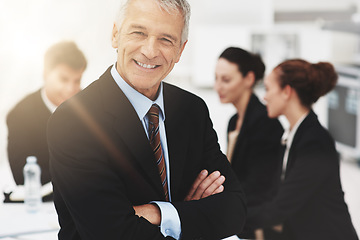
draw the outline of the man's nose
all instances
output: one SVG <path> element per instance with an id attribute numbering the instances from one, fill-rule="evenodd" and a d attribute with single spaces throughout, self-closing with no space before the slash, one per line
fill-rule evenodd
<path id="1" fill-rule="evenodd" d="M 159 50 L 158 45 L 156 39 L 157 38 L 155 38 L 150 37 L 145 40 L 141 50 L 144 55 L 145 56 L 149 59 L 152 59 L 158 56 Z"/>

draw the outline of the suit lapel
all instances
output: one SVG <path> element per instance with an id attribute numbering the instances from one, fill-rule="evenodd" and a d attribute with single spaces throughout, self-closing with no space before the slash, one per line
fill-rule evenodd
<path id="1" fill-rule="evenodd" d="M 317 122 L 318 122 L 317 117 L 317 115 L 311 110 L 310 112 L 305 118 L 298 128 L 294 136 L 293 141 L 289 150 L 288 161 L 286 169 L 286 173 L 291 170 L 291 169 L 294 164 L 293 156 L 297 153 L 296 147 L 299 141 L 301 140 L 303 133 L 307 131 L 309 125 L 310 126 L 311 126 Z"/>
<path id="2" fill-rule="evenodd" d="M 177 97 L 176 92 L 172 91 L 171 87 L 164 83 L 164 105 L 166 117 L 165 122 L 168 150 L 170 167 L 171 193 L 173 199 L 178 199 L 177 194 L 179 193 L 178 189 L 179 189 L 182 182 L 182 178 L 185 161 L 186 157 L 187 147 L 187 137 L 189 136 L 187 133 L 190 126 L 186 126 L 186 121 L 179 121 L 178 119 L 184 117 L 181 105 L 182 100 Z"/>
<path id="3" fill-rule="evenodd" d="M 143 171 L 144 175 L 154 187 L 157 192 L 163 197 L 163 191 L 159 174 L 155 162 L 153 153 L 150 146 L 142 124 L 135 110 L 129 101 L 113 79 L 110 73 L 110 69 L 108 69 L 100 79 L 101 83 L 101 92 L 105 110 L 115 117 L 114 125 L 113 127 L 123 141 L 134 157 Z"/>

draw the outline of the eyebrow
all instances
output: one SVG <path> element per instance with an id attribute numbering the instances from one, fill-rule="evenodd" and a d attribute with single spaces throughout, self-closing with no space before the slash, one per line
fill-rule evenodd
<path id="1" fill-rule="evenodd" d="M 141 25 L 135 24 L 131 24 L 130 27 L 130 29 L 135 29 L 146 30 L 146 27 L 145 27 Z M 178 42 L 178 39 L 174 36 L 170 34 L 165 33 L 161 33 L 163 34 L 159 34 L 161 35 L 168 38 L 172 39 L 174 42 Z"/>

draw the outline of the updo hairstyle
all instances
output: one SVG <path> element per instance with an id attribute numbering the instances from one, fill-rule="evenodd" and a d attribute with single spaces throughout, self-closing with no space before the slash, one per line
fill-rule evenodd
<path id="1" fill-rule="evenodd" d="M 219 58 L 223 58 L 227 60 L 232 63 L 236 64 L 238 67 L 238 69 L 243 76 L 246 76 L 250 71 L 254 73 L 255 77 L 255 80 L 254 85 L 260 80 L 264 77 L 265 67 L 265 66 L 259 54 L 253 54 L 243 49 L 235 47 L 230 47 L 226 49 L 225 49 L 221 55 L 220 54 Z"/>
<path id="2" fill-rule="evenodd" d="M 287 85 L 293 88 L 296 92 L 302 104 L 306 107 L 311 108 L 312 104 L 316 102 L 320 97 L 326 94 L 334 88 L 337 82 L 338 76 L 332 64 L 328 62 L 320 62 L 313 64 L 301 59 L 293 59 L 291 60 L 287 60 L 278 65 L 274 70 L 278 73 L 278 80 L 280 84 L 281 88 L 283 88 Z"/>

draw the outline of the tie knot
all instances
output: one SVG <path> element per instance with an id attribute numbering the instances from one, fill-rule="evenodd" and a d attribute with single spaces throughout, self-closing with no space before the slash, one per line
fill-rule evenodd
<path id="1" fill-rule="evenodd" d="M 147 114 L 149 121 L 154 124 L 158 124 L 159 122 L 159 108 L 157 104 L 153 104 Z"/>

